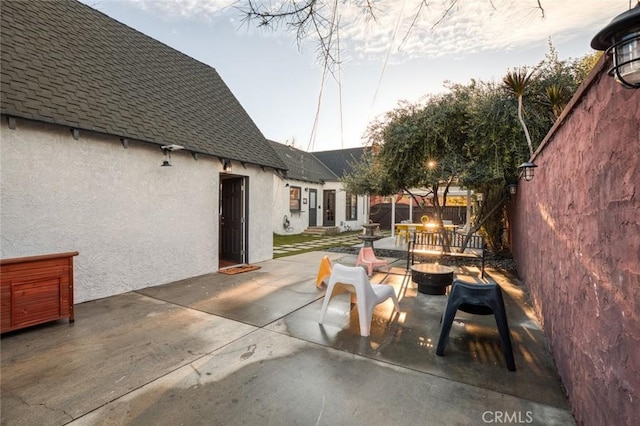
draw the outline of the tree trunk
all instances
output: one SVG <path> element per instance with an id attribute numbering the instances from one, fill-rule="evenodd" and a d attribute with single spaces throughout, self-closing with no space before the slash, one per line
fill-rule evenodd
<path id="1" fill-rule="evenodd" d="M 529 132 L 525 122 L 524 121 L 522 112 L 523 108 L 523 98 L 521 94 L 519 97 L 518 95 L 518 117 L 522 127 L 524 131 L 531 157 L 533 156 L 533 151 L 532 144 Z"/>
<path id="2" fill-rule="evenodd" d="M 480 220 L 470 228 L 463 241 L 460 250 L 461 254 L 465 250 L 468 243 L 474 233 L 477 232 L 490 216 L 491 216 L 504 204 L 507 199 L 507 195 L 504 195 L 499 202 L 495 204 L 487 214 Z"/>

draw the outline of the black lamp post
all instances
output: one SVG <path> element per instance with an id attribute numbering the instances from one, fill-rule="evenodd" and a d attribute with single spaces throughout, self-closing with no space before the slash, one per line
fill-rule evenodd
<path id="1" fill-rule="evenodd" d="M 595 35 L 591 42 L 591 48 L 598 50 L 604 50 L 608 54 L 612 54 L 613 58 L 613 66 L 608 75 L 613 75 L 617 81 L 627 88 L 640 88 L 640 0 L 638 0 L 638 4 L 633 8 L 617 16 L 604 28 Z"/>
<path id="2" fill-rule="evenodd" d="M 534 168 L 539 167 L 534 163 L 530 162 L 526 162 L 517 167 L 523 171 L 524 178 L 526 181 L 530 181 L 533 179 L 534 175 Z"/>

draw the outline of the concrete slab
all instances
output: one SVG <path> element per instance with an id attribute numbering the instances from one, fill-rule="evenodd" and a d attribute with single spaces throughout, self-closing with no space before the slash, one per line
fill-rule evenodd
<path id="1" fill-rule="evenodd" d="M 255 330 L 254 327 L 134 293 L 125 294 L 75 305 L 76 322 L 71 324 L 61 321 L 12 333 L 2 337 L 1 402 L 2 425 L 27 425 L 64 424 L 167 374 Z"/>
<path id="2" fill-rule="evenodd" d="M 440 320 L 446 301 L 446 296 L 435 296 L 418 293 L 415 284 L 397 275 L 376 274 L 372 280 L 383 279 L 385 283 L 392 285 L 400 296 L 400 312 L 394 312 L 392 301 L 376 306 L 369 339 L 359 337 L 358 309 L 352 309 L 349 294 L 338 295 L 332 299 L 323 325 L 318 324 L 321 307 L 323 300 L 318 300 L 266 327 L 271 330 L 312 342 L 445 378 L 564 409 L 569 409 L 568 403 L 560 385 L 551 356 L 543 342 L 544 336 L 530 310 L 524 310 L 518 306 L 523 296 L 521 290 L 507 283 L 502 283 L 517 367 L 517 373 L 507 371 L 499 336 L 493 316 L 482 316 L 458 313 L 443 357 L 436 356 L 435 351 L 440 332 Z"/>
<path id="3" fill-rule="evenodd" d="M 305 342 L 265 330 L 260 330 L 96 410 L 70 425 L 121 424 L 158 424 L 219 425 L 244 424 L 277 425 L 300 424 L 333 425 L 420 424 L 479 424 L 498 413 L 509 412 L 538 424 L 565 424 L 572 421 L 566 411 L 433 376 L 428 376 L 410 369 L 371 360 L 349 353 Z"/>
<path id="4" fill-rule="evenodd" d="M 434 355 L 439 332 L 439 321 L 446 296 L 430 296 L 417 293 L 415 285 L 405 278 L 403 262 L 394 262 L 393 274 L 377 273 L 372 279 L 393 285 L 400 297 L 400 313 L 393 311 L 391 302 L 377 306 L 369 338 L 360 338 L 358 319 L 347 294 L 333 299 L 323 325 L 317 324 L 324 291 L 314 285 L 321 257 L 327 254 L 334 263 L 355 264 L 356 256 L 337 253 L 312 252 L 260 263 L 261 269 L 232 276 L 212 274 L 76 305 L 76 322 L 70 325 L 63 321 L 2 335 L 1 416 L 3 425 L 69 424 L 332 424 L 472 424 L 518 422 L 549 425 L 574 423 L 541 330 L 527 302 L 527 294 L 515 279 L 489 269 L 489 278 L 499 283 L 504 291 L 518 372 L 507 371 L 492 316 L 474 316 L 459 312 L 443 358 Z M 477 278 L 477 269 L 467 268 L 457 272 L 471 281 Z"/>

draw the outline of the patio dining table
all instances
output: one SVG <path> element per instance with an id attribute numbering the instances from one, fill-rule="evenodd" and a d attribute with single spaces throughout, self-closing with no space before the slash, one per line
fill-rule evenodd
<path id="1" fill-rule="evenodd" d="M 398 223 L 394 224 L 396 233 L 408 232 L 409 233 L 417 231 L 430 231 L 435 232 L 438 228 L 438 224 L 431 222 L 426 224 L 418 223 Z M 443 224 L 444 228 L 454 230 L 458 227 L 452 224 Z"/>

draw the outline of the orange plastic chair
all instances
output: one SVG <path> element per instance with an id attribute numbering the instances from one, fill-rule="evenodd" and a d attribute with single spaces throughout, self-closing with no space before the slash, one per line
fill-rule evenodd
<path id="1" fill-rule="evenodd" d="M 327 283 L 330 276 L 332 272 L 332 266 L 331 261 L 328 256 L 325 255 L 322 259 L 320 265 L 316 281 L 316 286 L 317 288 L 321 287 L 322 283 Z"/>
<path id="2" fill-rule="evenodd" d="M 389 272 L 389 268 L 388 261 L 384 259 L 380 259 L 376 258 L 375 254 L 372 247 L 364 247 L 360 249 L 358 257 L 356 263 L 356 267 L 361 265 L 366 266 L 369 276 L 371 276 L 373 272 L 374 268 L 381 266 L 385 266 L 387 274 Z"/>

